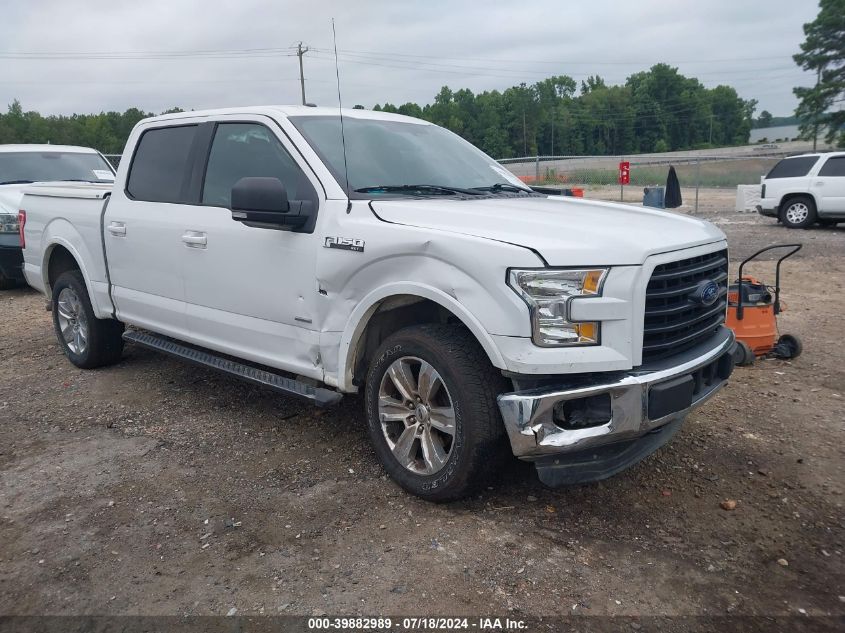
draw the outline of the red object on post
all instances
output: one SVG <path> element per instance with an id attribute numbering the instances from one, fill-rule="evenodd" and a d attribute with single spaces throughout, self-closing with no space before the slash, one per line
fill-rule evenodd
<path id="1" fill-rule="evenodd" d="M 618 181 L 620 185 L 625 185 L 630 184 L 630 161 L 621 161 L 619 164 L 619 172 Z"/>

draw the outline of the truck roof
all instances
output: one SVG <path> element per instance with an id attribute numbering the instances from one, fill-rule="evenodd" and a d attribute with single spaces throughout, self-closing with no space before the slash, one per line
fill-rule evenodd
<path id="1" fill-rule="evenodd" d="M 59 152 L 82 153 L 97 153 L 97 150 L 88 147 L 64 145 L 42 144 L 0 144 L 0 152 Z"/>
<path id="2" fill-rule="evenodd" d="M 144 119 L 144 122 L 149 122 L 184 118 L 211 117 L 222 115 L 233 115 L 258 114 L 272 117 L 280 115 L 285 118 L 291 116 L 337 116 L 341 111 L 344 117 L 365 119 L 402 121 L 427 125 L 430 124 L 419 119 L 398 114 L 362 109 L 357 109 L 330 107 L 316 107 L 297 105 L 264 105 L 262 106 L 247 106 L 172 113 Z"/>

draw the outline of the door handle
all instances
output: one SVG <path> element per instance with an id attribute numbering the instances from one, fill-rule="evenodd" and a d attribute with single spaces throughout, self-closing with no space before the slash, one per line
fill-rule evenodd
<path id="1" fill-rule="evenodd" d="M 188 246 L 194 248 L 205 248 L 207 245 L 207 236 L 205 233 L 197 231 L 189 231 L 182 235 L 182 241 Z"/>
<path id="2" fill-rule="evenodd" d="M 108 230 L 112 235 L 117 236 L 126 236 L 126 228 L 125 223 L 121 222 L 117 222 L 113 221 L 108 226 Z"/>

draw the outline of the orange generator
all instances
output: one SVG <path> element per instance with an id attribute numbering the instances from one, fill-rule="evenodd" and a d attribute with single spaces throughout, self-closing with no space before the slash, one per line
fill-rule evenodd
<path id="1" fill-rule="evenodd" d="M 783 359 L 795 358 L 801 354 L 802 344 L 798 337 L 788 334 L 779 335 L 777 324 L 777 315 L 784 309 L 780 297 L 780 268 L 783 261 L 797 252 L 802 248 L 802 244 L 782 244 L 770 246 L 760 250 L 740 263 L 738 273 L 738 280 L 729 287 L 726 325 L 734 331 L 737 341 L 734 350 L 734 360 L 736 365 L 752 365 L 756 357 L 771 355 Z M 782 248 L 791 249 L 776 262 L 775 287 L 769 286 L 750 276 L 743 276 L 744 266 L 763 253 Z"/>

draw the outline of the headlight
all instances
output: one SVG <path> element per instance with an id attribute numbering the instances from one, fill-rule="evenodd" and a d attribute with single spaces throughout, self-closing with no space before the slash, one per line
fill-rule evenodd
<path id="1" fill-rule="evenodd" d="M 532 325 L 532 339 L 535 344 L 542 347 L 553 347 L 579 345 L 593 345 L 599 343 L 600 327 L 599 322 L 571 322 L 569 315 L 569 303 L 572 298 L 581 296 L 600 295 L 607 270 L 603 268 L 584 270 L 551 270 L 547 269 L 531 270 L 509 270 L 508 284 L 526 301 L 530 309 Z"/>
<path id="2" fill-rule="evenodd" d="M 12 233 L 16 234 L 19 232 L 18 213 L 12 213 L 4 211 L 0 211 L 0 233 Z"/>

